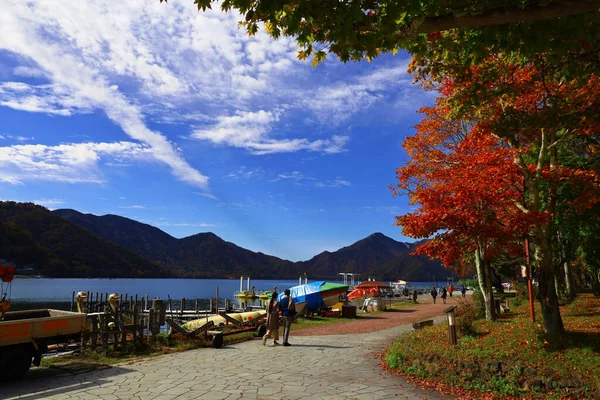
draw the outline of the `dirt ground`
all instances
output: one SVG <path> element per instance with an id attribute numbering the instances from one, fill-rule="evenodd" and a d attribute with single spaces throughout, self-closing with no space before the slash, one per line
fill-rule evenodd
<path id="1" fill-rule="evenodd" d="M 429 295 L 420 295 L 417 300 L 417 304 L 398 310 L 370 313 L 366 313 L 357 309 L 357 314 L 360 318 L 347 320 L 343 322 L 316 327 L 294 330 L 292 335 L 299 336 L 328 335 L 347 334 L 356 334 L 372 332 L 400 325 L 406 324 L 441 315 L 444 315 L 443 310 L 449 307 L 453 304 L 457 304 L 456 300 L 460 298 L 460 293 L 456 296 L 447 298 L 446 304 L 438 297 L 436 304 L 432 304 L 432 297 Z"/>

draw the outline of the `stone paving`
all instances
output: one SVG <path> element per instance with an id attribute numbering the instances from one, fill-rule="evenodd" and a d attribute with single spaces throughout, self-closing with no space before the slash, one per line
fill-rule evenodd
<path id="1" fill-rule="evenodd" d="M 22 381 L 5 384 L 0 388 L 0 399 L 26 399 L 112 400 L 123 399 L 133 400 L 208 399 L 292 399 L 296 400 L 323 399 L 337 400 L 348 399 L 432 399 L 449 398 L 438 393 L 422 391 L 401 378 L 381 370 L 379 366 L 379 353 L 399 335 L 412 329 L 411 324 L 366 334 L 317 336 L 290 336 L 291 347 L 272 346 L 272 340 L 264 347 L 259 339 L 225 346 L 220 349 L 206 348 L 156 357 L 91 372 L 78 374 L 68 374 L 46 377 L 35 377 L 35 367 Z M 436 317 L 436 324 L 445 321 L 445 317 Z"/>

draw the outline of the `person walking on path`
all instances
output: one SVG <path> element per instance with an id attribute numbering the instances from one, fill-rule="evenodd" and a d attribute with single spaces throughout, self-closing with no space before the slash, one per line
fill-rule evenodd
<path id="1" fill-rule="evenodd" d="M 430 293 L 433 299 L 433 304 L 436 304 L 437 292 L 438 291 L 434 288 L 433 287 Z"/>
<path id="2" fill-rule="evenodd" d="M 453 286 L 451 285 L 449 285 L 448 289 L 448 293 L 451 298 L 453 295 Z"/>
<path id="3" fill-rule="evenodd" d="M 467 297 L 466 296 L 466 288 L 464 284 L 462 285 L 460 290 L 463 298 Z"/>
<path id="4" fill-rule="evenodd" d="M 416 289 L 414 289 L 412 295 L 414 304 L 415 303 L 417 303 L 417 294 L 418 296 Z"/>
<path id="5" fill-rule="evenodd" d="M 284 324 L 283 341 L 283 346 L 292 346 L 288 341 L 292 323 L 294 322 L 296 313 L 295 309 L 295 305 L 291 297 L 291 293 L 289 289 L 285 289 L 284 294 L 281 300 L 279 305 L 281 310 Z"/>
<path id="6" fill-rule="evenodd" d="M 444 304 L 446 304 L 447 292 L 446 287 L 442 287 L 441 293 L 440 297 L 442 298 Z"/>
<path id="7" fill-rule="evenodd" d="M 279 337 L 279 305 L 277 301 L 278 292 L 273 292 L 271 299 L 268 304 L 267 309 L 267 331 L 262 340 L 263 345 L 266 345 L 267 338 L 273 337 L 274 341 L 273 344 L 276 346 L 280 344 L 278 343 Z"/>

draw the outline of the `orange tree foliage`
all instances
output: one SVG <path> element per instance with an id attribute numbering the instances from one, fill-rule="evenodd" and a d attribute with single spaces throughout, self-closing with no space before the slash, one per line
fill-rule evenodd
<path id="1" fill-rule="evenodd" d="M 447 119 L 448 109 L 438 100 L 438 106 L 420 109 L 425 118 L 416 126 L 417 134 L 405 140 L 404 148 L 410 158 L 408 163 L 397 170 L 398 184 L 393 188 L 395 192 L 408 193 L 412 204 L 420 206 L 416 211 L 397 217 L 396 224 L 402 226 L 403 234 L 417 238 L 436 237 L 417 248 L 417 253 L 440 259 L 448 267 L 455 265 L 479 246 L 488 262 L 503 253 L 518 255 L 523 251 L 516 241 L 524 235 L 533 218 L 544 219 L 546 215 L 530 214 L 525 219 L 523 214 L 515 205 L 515 201 L 523 197 L 522 180 L 517 167 L 512 161 L 512 151 L 499 139 L 479 125 Z"/>
<path id="2" fill-rule="evenodd" d="M 544 324 L 548 332 L 559 333 L 563 331 L 555 288 L 555 276 L 553 260 L 553 247 L 555 243 L 559 212 L 582 213 L 600 200 L 600 182 L 597 170 L 564 157 L 565 151 L 573 140 L 587 143 L 576 157 L 583 159 L 596 157 L 599 148 L 600 108 L 600 79 L 595 75 L 564 77 L 562 65 L 542 56 L 533 62 L 524 62 L 502 54 L 487 59 L 479 65 L 466 71 L 454 70 L 455 74 L 437 75 L 428 69 L 427 60 L 419 59 L 414 63 L 425 63 L 424 67 L 413 64 L 412 68 L 427 85 L 439 85 L 443 100 L 439 103 L 446 108 L 448 119 L 458 120 L 465 119 L 477 121 L 473 129 L 508 146 L 507 171 L 513 171 L 517 180 L 525 183 L 523 196 L 514 196 L 511 205 L 520 211 L 520 216 L 511 212 L 504 213 L 507 218 L 513 216 L 514 230 L 520 232 L 522 227 L 529 237 L 533 255 L 532 262 L 538 277 Z M 497 178 L 483 171 L 485 177 L 478 178 L 477 172 L 468 176 L 476 181 L 465 183 L 473 186 L 476 182 L 498 184 Z M 575 196 L 565 196 L 569 192 L 579 194 Z M 479 220 L 486 228 L 490 223 Z M 460 173 L 460 169 L 453 168 L 453 173 Z M 484 146 L 486 140 L 478 140 Z"/>

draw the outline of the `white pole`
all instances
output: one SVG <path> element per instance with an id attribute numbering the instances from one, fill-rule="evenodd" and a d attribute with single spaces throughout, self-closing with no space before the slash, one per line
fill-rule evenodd
<path id="1" fill-rule="evenodd" d="M 240 279 L 240 293 L 244 292 L 243 291 L 243 276 L 241 276 Z"/>
<path id="2" fill-rule="evenodd" d="M 247 281 L 247 290 L 250 290 L 250 276 L 248 276 Z"/>

